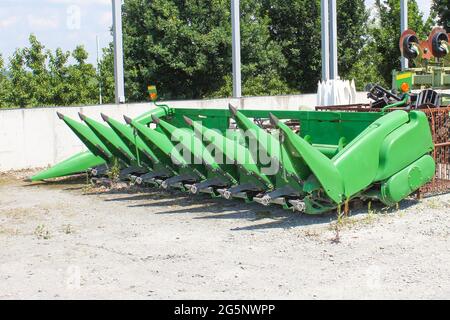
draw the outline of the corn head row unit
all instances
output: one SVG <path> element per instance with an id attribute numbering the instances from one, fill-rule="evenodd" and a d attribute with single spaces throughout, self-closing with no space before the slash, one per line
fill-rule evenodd
<path id="1" fill-rule="evenodd" d="M 421 189 L 444 192 L 449 190 L 450 152 L 449 145 L 450 109 L 445 96 L 427 88 L 416 93 L 411 93 L 415 74 L 412 69 L 410 78 L 403 76 L 407 85 L 400 84 L 401 93 L 391 92 L 377 86 L 373 87 L 368 96 L 374 100 L 372 104 L 334 107 L 317 107 L 316 111 L 258 110 L 238 110 L 231 105 L 225 109 L 201 109 L 173 108 L 155 103 L 154 109 L 135 119 L 124 117 L 124 123 L 101 113 L 103 123 L 80 114 L 82 123 L 58 113 L 59 118 L 63 120 L 82 141 L 88 149 L 29 179 L 37 181 L 86 172 L 92 176 L 100 177 L 106 174 L 113 164 L 120 165 L 120 178 L 136 184 L 149 185 L 159 188 L 176 188 L 193 194 L 204 193 L 228 199 L 240 198 L 266 205 L 276 205 L 310 214 L 318 214 L 333 210 L 354 199 L 375 200 L 391 206 Z M 439 36 L 439 45 L 448 46 L 448 37 Z M 150 96 L 154 99 L 156 95 L 155 88 L 150 88 Z M 406 47 L 415 45 L 414 41 L 405 41 Z M 403 73 L 394 73 L 396 78 Z"/>

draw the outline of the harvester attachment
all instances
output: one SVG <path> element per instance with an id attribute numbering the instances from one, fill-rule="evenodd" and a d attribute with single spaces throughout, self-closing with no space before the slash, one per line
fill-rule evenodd
<path id="1" fill-rule="evenodd" d="M 112 154 L 98 137 L 86 126 L 58 112 L 57 113 L 58 117 L 66 123 L 69 127 L 85 145 L 89 151 L 79 153 L 36 175 L 30 178 L 31 181 L 37 181 L 59 177 L 86 172 L 95 172 L 103 171 L 106 163 L 110 162 L 113 158 Z"/>
<path id="2" fill-rule="evenodd" d="M 120 167 L 122 168 L 120 172 L 119 178 L 123 180 L 128 179 L 131 175 L 140 174 L 144 174 L 150 170 L 147 168 L 140 165 L 142 164 L 138 160 L 134 152 L 133 148 L 130 148 L 116 132 L 115 130 L 100 123 L 80 113 L 79 112 L 80 119 L 86 123 L 86 124 L 92 131 L 103 143 L 116 159 L 120 160 Z"/>
<path id="3" fill-rule="evenodd" d="M 78 137 L 93 154 L 97 156 L 101 157 L 107 162 L 113 161 L 113 155 L 107 147 L 95 133 L 88 127 L 68 117 L 58 113 L 58 117 L 66 123 L 69 127 Z"/>
<path id="4" fill-rule="evenodd" d="M 105 115 L 101 115 L 107 126 L 80 114 L 84 124 L 58 114 L 90 150 L 75 156 L 32 178 L 34 181 L 78 173 L 92 168 L 91 172 L 97 171 L 97 175 L 107 171 L 113 161 L 119 160 L 123 177 L 137 184 L 150 184 L 166 188 L 175 187 L 193 194 L 208 193 L 215 197 L 240 198 L 267 206 L 273 204 L 281 205 L 285 208 L 312 214 L 318 214 L 333 210 L 353 199 L 378 200 L 390 206 L 395 204 L 417 190 L 433 178 L 436 164 L 430 154 L 434 147 L 427 117 L 420 111 L 369 112 L 365 113 L 309 111 L 280 111 L 238 110 L 230 105 L 229 110 L 156 109 L 134 120 L 125 116 L 125 125 Z"/>
<path id="5" fill-rule="evenodd" d="M 254 196 L 260 193 L 273 188 L 272 182 L 268 176 L 262 173 L 255 159 L 255 155 L 251 153 L 250 149 L 242 143 L 240 133 L 228 133 L 229 135 L 224 135 L 216 130 L 207 128 L 200 123 L 185 117 L 185 121 L 192 126 L 196 135 L 203 138 L 204 143 L 207 143 L 214 150 L 215 156 L 210 153 L 207 148 L 203 148 L 203 161 L 210 170 L 210 174 L 211 178 L 195 186 L 196 189 L 207 186 L 212 187 L 214 194 L 218 194 L 227 199 L 235 197 L 244 199 L 248 201 L 252 200 Z"/>
<path id="6" fill-rule="evenodd" d="M 393 205 L 431 180 L 435 171 L 435 167 L 433 159 L 429 154 L 433 149 L 432 139 L 426 116 L 421 112 L 415 112 L 394 111 L 377 120 L 352 141 L 335 156 L 330 159 L 318 151 L 302 138 L 294 133 L 284 124 L 272 115 L 272 122 L 283 132 L 284 138 L 283 144 L 290 150 L 290 155 L 294 161 L 301 158 L 311 170 L 311 174 L 304 183 L 303 190 L 307 196 L 303 199 L 291 201 L 294 207 L 298 206 L 308 213 L 319 213 L 331 210 L 355 197 L 378 199 L 387 205 Z"/>
<path id="7" fill-rule="evenodd" d="M 152 149 L 159 161 L 163 163 L 167 172 L 170 172 L 170 178 L 166 175 L 152 178 L 155 179 L 159 178 L 157 181 L 162 188 L 166 189 L 170 187 L 176 187 L 181 189 L 185 188 L 184 184 L 198 182 L 205 178 L 204 174 L 197 168 L 190 166 L 177 149 L 170 139 L 164 133 L 148 127 L 125 116 L 125 121 L 136 129 L 137 133 L 150 149 Z"/>
<path id="8" fill-rule="evenodd" d="M 246 146 L 251 149 L 252 153 L 257 165 L 258 169 L 270 179 L 270 184 L 266 190 L 261 194 L 252 200 L 267 206 L 272 203 L 281 205 L 288 209 L 291 205 L 288 201 L 293 197 L 297 198 L 303 195 L 302 186 L 302 179 L 306 178 L 309 174 L 309 170 L 303 161 L 298 161 L 294 164 L 289 157 L 287 148 L 281 142 L 280 136 L 275 132 L 270 133 L 256 124 L 232 106 L 230 104 L 229 109 L 238 126 L 248 137 Z M 252 145 L 251 141 L 257 142 Z"/>
<path id="9" fill-rule="evenodd" d="M 95 155 L 89 151 L 85 151 L 77 154 L 65 160 L 60 163 L 55 165 L 48 169 L 41 172 L 34 176 L 28 179 L 31 181 L 38 181 L 77 174 L 87 172 L 89 169 L 94 170 L 98 170 L 97 167 L 101 168 L 105 165 L 105 160 L 101 157 Z"/>

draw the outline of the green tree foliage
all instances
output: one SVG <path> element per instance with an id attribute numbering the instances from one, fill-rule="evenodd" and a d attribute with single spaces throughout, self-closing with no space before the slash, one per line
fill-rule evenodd
<path id="1" fill-rule="evenodd" d="M 10 59 L 8 70 L 9 72 L 8 77 L 10 82 L 11 88 L 10 94 L 2 99 L 6 105 L 10 104 L 17 107 L 24 107 L 32 104 L 32 95 L 29 91 L 30 89 L 29 85 L 31 76 L 30 72 L 26 70 L 25 54 L 24 49 L 17 49 L 14 53 Z"/>
<path id="2" fill-rule="evenodd" d="M 1 70 L 2 77 L 1 79 L 0 100 L 1 106 L 24 107 L 65 105 L 88 104 L 94 104 L 98 102 L 98 81 L 95 68 L 90 64 L 86 62 L 88 55 L 85 49 L 81 46 L 76 47 L 73 52 L 65 52 L 58 48 L 53 54 L 41 44 L 33 34 L 29 36 L 29 47 L 16 50 L 10 59 L 7 70 L 3 70 L 3 59 Z M 69 64 L 71 58 L 75 63 Z"/>
<path id="3" fill-rule="evenodd" d="M 448 0 L 433 0 L 433 3 L 431 8 L 434 15 L 436 15 L 436 20 L 437 24 L 445 28 L 448 33 L 450 33 L 450 4 Z"/>
<path id="4" fill-rule="evenodd" d="M 128 101 L 147 101 L 147 86 L 155 83 L 164 99 L 195 99 L 230 96 L 232 92 L 232 74 L 231 17 L 230 0 L 126 0 L 123 6 L 123 19 L 126 95 Z M 321 41 L 320 0 L 241 0 L 241 46 L 243 95 L 273 95 L 297 92 L 315 92 L 321 75 Z M 53 53 L 47 49 L 31 34 L 29 47 L 16 50 L 6 64 L 0 56 L 0 107 L 14 106 L 19 107 L 85 104 L 98 104 L 99 88 L 101 84 L 104 103 L 114 102 L 114 61 L 112 44 L 103 50 L 103 57 L 97 70 L 87 62 L 87 53 L 81 45 L 71 52 L 58 49 Z M 400 52 L 398 46 L 400 31 L 400 0 L 375 0 L 375 13 L 369 15 L 364 0 L 338 0 L 338 53 L 340 78 L 355 79 L 358 89 L 362 90 L 367 83 L 379 83 L 389 88 L 391 81 L 391 71 L 400 67 Z M 448 1 L 433 0 L 433 15 L 425 23 L 415 0 L 409 0 L 409 25 L 423 39 L 429 33 L 434 18 L 439 22 L 448 21 Z"/>
<path id="5" fill-rule="evenodd" d="M 282 46 L 283 54 L 288 61 L 288 67 L 283 70 L 282 76 L 288 83 L 290 87 L 305 92 L 315 92 L 317 84 L 321 77 L 321 35 L 320 0 L 264 0 L 264 6 L 272 20 L 271 33 L 273 39 Z M 367 39 L 367 23 L 369 15 L 365 7 L 364 0 L 339 0 L 337 4 L 338 39 L 339 73 L 342 78 L 346 78 L 351 74 L 359 83 L 366 76 L 355 69 L 355 64 L 362 60 L 364 53 L 364 45 Z"/>
<path id="6" fill-rule="evenodd" d="M 338 41 L 338 70 L 342 78 L 349 79 L 352 72 L 354 73 L 353 77 L 358 82 L 364 83 L 364 78 L 368 76 L 367 74 L 355 74 L 355 65 L 366 59 L 367 53 L 365 46 L 369 40 L 368 29 L 369 11 L 366 9 L 365 0 L 339 0 L 337 3 L 337 19 Z"/>
<path id="7" fill-rule="evenodd" d="M 83 46 L 77 46 L 72 53 L 72 56 L 76 63 L 68 67 L 68 82 L 70 86 L 70 91 L 73 95 L 74 100 L 72 104 L 93 104 L 98 103 L 98 82 L 96 69 L 94 68 L 92 64 L 86 62 L 88 55 Z"/>
<path id="8" fill-rule="evenodd" d="M 45 50 L 45 48 L 37 39 L 33 34 L 29 38 L 30 46 L 22 51 L 25 63 L 25 67 L 29 70 L 24 72 L 28 80 L 24 88 L 28 94 L 29 98 L 28 102 L 30 105 L 35 106 L 41 104 L 48 105 L 52 98 L 50 92 L 50 76 L 46 64 L 49 56 L 49 52 Z"/>
<path id="9" fill-rule="evenodd" d="M 226 0 L 188 0 L 184 1 L 168 0 L 157 0 L 150 2 L 142 0 L 129 0 L 124 3 L 124 42 L 127 98 L 140 101 L 146 98 L 146 88 L 148 84 L 157 84 L 164 98 L 197 98 L 231 95 L 231 23 L 230 2 Z M 261 1 L 243 0 L 241 4 L 241 23 L 242 69 L 244 88 L 244 94 L 280 93 L 290 90 L 280 79 L 279 70 L 286 67 L 286 60 L 281 52 L 281 47 L 269 37 L 270 20 L 267 14 L 262 14 Z"/>
<path id="10" fill-rule="evenodd" d="M 140 101 L 146 98 L 147 85 L 156 83 L 162 95 L 167 98 L 199 98 L 220 88 L 223 83 L 224 70 L 228 68 L 230 64 L 227 60 L 229 48 L 229 35 L 227 0 L 174 1 L 168 0 L 157 0 L 149 2 L 144 0 L 132 0 L 125 2 L 123 9 L 124 14 L 123 23 L 126 78 L 126 90 L 127 98 L 133 101 Z"/>
<path id="11" fill-rule="evenodd" d="M 57 49 L 54 54 L 49 54 L 49 61 L 48 66 L 51 82 L 50 88 L 53 99 L 53 104 L 58 105 L 70 105 L 69 102 L 73 101 L 73 98 L 69 97 L 69 85 L 67 81 L 68 77 L 68 69 L 67 64 L 70 57 L 70 52 L 65 52 L 61 49 Z"/>
<path id="12" fill-rule="evenodd" d="M 103 49 L 103 55 L 102 59 L 99 63 L 99 69 L 98 71 L 99 75 L 99 79 L 102 90 L 102 103 L 112 103 L 115 101 L 114 64 L 114 60 L 113 47 L 112 42 L 109 46 Z"/>
<path id="13" fill-rule="evenodd" d="M 282 74 L 290 87 L 300 91 L 313 92 L 317 87 L 317 82 L 320 78 L 321 70 L 321 47 L 320 0 L 264 0 L 264 6 L 273 22 L 270 30 L 272 38 L 282 47 L 282 52 L 288 63 Z"/>
<path id="14" fill-rule="evenodd" d="M 6 68 L 5 70 L 4 61 L 2 56 L 0 53 L 0 108 L 5 107 L 10 107 L 11 105 L 7 101 L 11 100 L 10 99 L 11 86 L 8 78 L 8 74 Z"/>

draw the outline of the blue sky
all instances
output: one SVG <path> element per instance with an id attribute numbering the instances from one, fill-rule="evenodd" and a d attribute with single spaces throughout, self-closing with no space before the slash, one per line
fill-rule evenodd
<path id="1" fill-rule="evenodd" d="M 90 54 L 89 61 L 94 62 L 96 58 L 96 36 L 99 36 L 100 47 L 106 47 L 112 39 L 109 31 L 112 23 L 111 0 L 0 0 L 0 52 L 6 59 L 14 52 L 15 48 L 27 45 L 29 33 L 34 33 L 46 47 L 53 50 L 59 47 L 65 50 L 73 50 L 77 44 L 83 44 Z M 428 16 L 432 0 L 417 0 L 421 11 Z M 367 5 L 373 4 L 374 0 L 366 0 Z"/>
<path id="2" fill-rule="evenodd" d="M 83 44 L 90 54 L 89 61 L 94 62 L 96 58 L 96 36 L 99 36 L 100 47 L 106 47 L 111 40 L 110 30 L 112 23 L 112 17 L 111 0 L 0 0 L 0 52 L 5 59 L 14 52 L 15 48 L 27 45 L 29 34 L 34 33 L 41 42 L 48 48 L 53 50 L 60 47 L 66 50 L 73 50 L 77 44 Z"/>

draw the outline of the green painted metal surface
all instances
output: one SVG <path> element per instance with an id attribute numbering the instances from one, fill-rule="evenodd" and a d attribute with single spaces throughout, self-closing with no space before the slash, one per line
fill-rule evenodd
<path id="1" fill-rule="evenodd" d="M 102 158 L 93 154 L 89 151 L 85 151 L 75 155 L 48 169 L 41 172 L 28 179 L 34 182 L 39 181 L 72 175 L 85 172 L 90 168 L 93 168 L 105 164 L 105 160 Z"/>
<path id="2" fill-rule="evenodd" d="M 122 161 L 124 165 L 130 166 L 136 164 L 136 159 L 133 153 L 124 141 L 118 136 L 114 130 L 80 113 L 80 117 L 92 131 L 102 142 L 111 153 L 117 158 Z"/>
<path id="3" fill-rule="evenodd" d="M 114 119 L 106 115 L 102 114 L 103 119 L 112 129 L 123 142 L 131 152 L 133 152 L 135 158 L 137 159 L 138 165 L 144 165 L 150 168 L 152 168 L 160 163 L 158 158 L 148 146 L 144 142 L 135 131 L 132 127 L 125 125 Z"/>
<path id="4" fill-rule="evenodd" d="M 144 168 L 144 181 L 152 182 L 165 188 L 176 187 L 195 193 L 206 192 L 215 197 L 242 198 L 248 201 L 253 200 L 264 205 L 275 204 L 312 214 L 317 214 L 332 210 L 353 198 L 376 199 L 388 205 L 393 205 L 418 189 L 432 179 L 435 167 L 433 159 L 429 155 L 433 150 L 432 138 L 426 116 L 421 111 L 406 111 L 357 113 L 345 112 L 262 110 L 212 109 L 197 110 L 180 108 L 173 109 L 160 105 L 134 120 L 125 116 L 125 124 L 102 114 L 106 126 L 87 117 L 81 116 L 86 125 L 64 116 L 58 115 L 85 144 L 89 151 L 75 156 L 32 178 L 35 181 L 82 172 L 97 165 L 107 164 L 114 158 L 120 158 L 124 170 L 135 165 Z"/>

